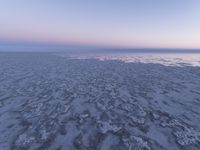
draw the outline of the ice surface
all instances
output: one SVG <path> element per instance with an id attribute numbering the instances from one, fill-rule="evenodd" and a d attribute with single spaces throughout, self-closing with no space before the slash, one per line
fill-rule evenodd
<path id="1" fill-rule="evenodd" d="M 197 65 L 189 65 L 189 59 L 186 60 L 173 57 L 169 59 L 162 58 L 159 63 L 155 63 L 158 59 L 151 58 L 152 61 L 148 61 L 141 56 L 136 58 L 145 62 L 135 61 L 128 63 L 122 61 L 123 55 L 116 59 L 107 57 L 101 60 L 85 58 L 83 59 L 60 57 L 60 54 L 56 55 L 48 53 L 0 53 L 0 149 L 5 150 L 11 149 L 15 150 L 28 149 L 33 150 L 37 149 L 68 150 L 82 149 L 85 150 L 108 150 L 112 149 L 121 150 L 148 150 L 152 149 L 175 150 L 182 149 L 187 150 L 200 150 L 200 67 Z M 126 55 L 125 59 L 130 58 Z"/>

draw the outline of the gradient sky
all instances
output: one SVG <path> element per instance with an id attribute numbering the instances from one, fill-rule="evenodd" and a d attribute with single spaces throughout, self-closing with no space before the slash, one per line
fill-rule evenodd
<path id="1" fill-rule="evenodd" d="M 53 43 L 58 44 L 78 44 L 104 46 L 135 48 L 139 47 L 144 48 L 200 48 L 200 0 L 0 0 L 0 43 L 12 41 L 25 42 Z"/>

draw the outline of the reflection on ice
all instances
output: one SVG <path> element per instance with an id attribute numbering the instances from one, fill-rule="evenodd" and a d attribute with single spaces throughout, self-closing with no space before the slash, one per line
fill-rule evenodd
<path id="1" fill-rule="evenodd" d="M 126 62 L 132 62 L 151 63 L 155 63 L 162 64 L 168 66 L 200 66 L 200 54 L 196 54 L 172 53 L 114 53 L 94 53 L 92 54 L 72 54 L 71 53 L 70 58 L 81 59 L 90 59 L 109 60 L 118 60 Z"/>

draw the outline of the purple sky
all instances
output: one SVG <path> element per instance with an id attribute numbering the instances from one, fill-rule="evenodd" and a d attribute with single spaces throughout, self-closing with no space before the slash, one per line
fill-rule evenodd
<path id="1" fill-rule="evenodd" d="M 136 48 L 140 47 L 143 48 L 200 48 L 200 0 L 1 0 L 0 5 L 0 43 L 13 41 L 22 43 L 31 42 L 62 44 L 69 44 L 107 46 L 117 47 Z"/>

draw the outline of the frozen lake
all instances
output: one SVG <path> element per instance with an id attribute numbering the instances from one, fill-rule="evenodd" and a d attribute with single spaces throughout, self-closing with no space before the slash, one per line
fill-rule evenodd
<path id="1" fill-rule="evenodd" d="M 62 150 L 74 150 L 78 149 L 85 150 L 150 150 L 200 150 L 200 54 L 134 54 L 129 53 L 125 54 L 121 53 L 115 54 L 110 53 L 82 54 L 50 53 L 10 53 L 0 53 L 0 149 L 5 150 L 39 149 Z"/>

